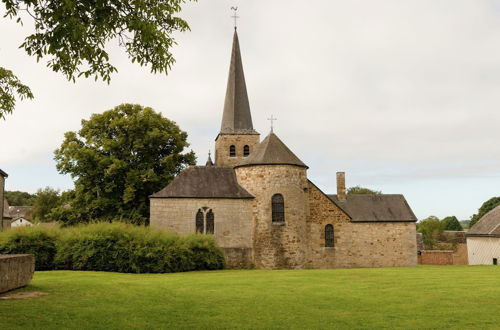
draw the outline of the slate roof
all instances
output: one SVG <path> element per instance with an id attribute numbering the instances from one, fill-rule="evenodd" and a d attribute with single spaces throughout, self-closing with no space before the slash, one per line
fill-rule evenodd
<path id="1" fill-rule="evenodd" d="M 2 170 L 0 168 L 0 175 L 6 178 L 8 177 L 8 174 Z"/>
<path id="2" fill-rule="evenodd" d="M 479 236 L 496 237 L 500 237 L 500 205 L 495 208 L 489 212 L 485 214 L 482 218 L 478 220 L 478 222 L 471 227 L 465 236 Z"/>
<path id="3" fill-rule="evenodd" d="M 238 165 L 235 167 L 255 165 L 293 165 L 308 168 L 272 131 L 255 149 L 251 155 L 249 156 Z"/>
<path id="4" fill-rule="evenodd" d="M 346 201 L 340 201 L 336 195 L 327 195 L 330 199 L 350 216 L 352 222 L 416 222 L 417 219 L 404 197 L 403 195 L 395 194 L 379 194 L 375 195 L 363 194 L 356 194 L 352 195 L 346 195 Z"/>
<path id="5" fill-rule="evenodd" d="M 238 184 L 234 169 L 230 167 L 204 166 L 191 166 L 183 171 L 168 185 L 160 191 L 150 196 L 152 198 L 221 198 L 238 199 L 253 198 L 255 197 Z"/>
<path id="6" fill-rule="evenodd" d="M 33 206 L 10 206 L 8 207 L 10 216 L 14 219 L 21 218 L 23 218 L 27 220 L 32 220 L 32 219 L 34 208 Z"/>
<path id="7" fill-rule="evenodd" d="M 258 134 L 253 128 L 251 115 L 244 74 L 237 32 L 235 29 L 234 33 L 231 59 L 227 86 L 220 134 Z"/>

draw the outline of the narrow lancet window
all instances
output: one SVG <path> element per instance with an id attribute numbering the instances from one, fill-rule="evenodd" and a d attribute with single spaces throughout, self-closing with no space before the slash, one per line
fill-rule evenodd
<path id="1" fill-rule="evenodd" d="M 276 194 L 272 196 L 272 221 L 275 222 L 284 222 L 285 220 L 284 207 L 284 199 L 282 195 L 280 194 Z"/>
<path id="2" fill-rule="evenodd" d="M 230 146 L 229 155 L 231 157 L 236 157 L 236 147 L 233 145 Z"/>
<path id="3" fill-rule="evenodd" d="M 204 232 L 204 215 L 200 208 L 196 214 L 196 222 L 195 220 L 196 228 L 196 233 L 200 233 L 203 234 Z"/>
<path id="4" fill-rule="evenodd" d="M 214 234 L 214 213 L 210 209 L 206 215 L 206 234 Z"/>
<path id="5" fill-rule="evenodd" d="M 243 153 L 244 157 L 245 157 L 249 156 L 250 152 L 250 147 L 247 145 L 245 145 L 243 149 Z"/>
<path id="6" fill-rule="evenodd" d="M 325 227 L 325 247 L 334 247 L 334 229 L 332 224 L 327 224 Z"/>

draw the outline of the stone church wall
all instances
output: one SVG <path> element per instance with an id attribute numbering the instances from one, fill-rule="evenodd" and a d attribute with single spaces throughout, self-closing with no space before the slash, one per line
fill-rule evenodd
<path id="1" fill-rule="evenodd" d="M 215 164 L 218 166 L 235 166 L 241 163 L 245 158 L 243 155 L 243 149 L 246 144 L 250 147 L 250 154 L 253 152 L 259 143 L 260 135 L 256 134 L 251 135 L 235 134 L 221 134 L 217 137 L 216 141 Z M 235 145 L 236 151 L 236 157 L 229 157 L 230 147 L 231 145 Z"/>
<path id="2" fill-rule="evenodd" d="M 257 166 L 236 167 L 237 178 L 240 184 L 256 197 L 253 201 L 253 215 L 255 223 L 254 236 L 254 258 L 255 266 L 260 269 L 286 269 L 304 268 L 306 252 L 306 218 L 308 213 L 307 196 L 307 181 L 305 168 L 288 165 L 261 165 Z M 278 193 L 284 196 L 285 212 L 285 223 L 272 223 L 272 196 Z"/>
<path id="3" fill-rule="evenodd" d="M 348 217 L 317 188 L 311 183 L 309 187 L 310 215 L 308 220 L 309 236 L 309 250 L 307 264 L 307 268 L 336 268 L 369 267 L 417 266 L 416 227 L 415 222 L 350 222 Z M 334 228 L 334 248 L 325 248 L 324 229 L 327 224 L 332 224 Z"/>
<path id="4" fill-rule="evenodd" d="M 253 255 L 252 247 L 253 235 L 253 224 L 251 206 L 251 199 L 206 199 L 184 198 L 151 198 L 150 227 L 166 230 L 181 235 L 194 234 L 196 230 L 195 219 L 198 209 L 205 207 L 212 209 L 215 219 L 215 224 L 214 235 L 218 245 L 225 251 L 227 264 L 229 268 L 249 268 L 252 263 Z"/>

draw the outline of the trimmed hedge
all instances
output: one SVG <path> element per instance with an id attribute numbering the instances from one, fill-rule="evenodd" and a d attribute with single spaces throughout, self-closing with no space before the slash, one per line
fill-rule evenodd
<path id="1" fill-rule="evenodd" d="M 32 253 L 36 257 L 36 270 L 58 269 L 108 271 L 134 273 L 162 273 L 198 270 L 224 269 L 224 257 L 221 249 L 216 246 L 213 236 L 193 235 L 181 237 L 168 233 L 144 227 L 140 227 L 118 223 L 100 223 L 63 229 L 51 229 L 36 227 L 25 227 L 0 233 L 0 253 Z"/>

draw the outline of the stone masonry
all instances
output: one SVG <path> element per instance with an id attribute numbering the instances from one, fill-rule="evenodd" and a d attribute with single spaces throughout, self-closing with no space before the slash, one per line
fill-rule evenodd
<path id="1" fill-rule="evenodd" d="M 21 254 L 17 255 L 0 255 L 0 293 L 6 292 L 26 285 L 32 280 L 35 267 L 35 259 L 33 255 L 29 254 Z"/>
<path id="2" fill-rule="evenodd" d="M 229 267 L 248 268 L 253 261 L 252 249 L 253 247 L 253 232 L 252 211 L 251 206 L 252 200 L 248 199 L 201 199 L 173 198 L 165 199 L 155 198 L 151 200 L 151 212 L 150 216 L 151 226 L 157 228 L 162 229 L 182 235 L 195 234 L 195 219 L 198 209 L 205 207 L 213 210 L 215 218 L 215 223 L 214 236 L 219 246 L 225 250 L 229 249 L 225 255 L 231 254 L 232 258 L 226 258 Z"/>
<path id="3" fill-rule="evenodd" d="M 268 269 L 279 268 L 304 268 L 306 252 L 306 219 L 308 211 L 308 206 L 306 202 L 307 186 L 306 168 L 288 165 L 264 165 L 260 166 L 242 167 L 236 168 L 236 172 L 239 183 L 247 190 L 256 197 L 252 202 L 254 225 L 254 253 L 256 267 Z M 285 201 L 285 223 L 272 223 L 271 218 L 271 201 L 273 194 L 282 194 Z"/>
<path id="4" fill-rule="evenodd" d="M 215 162 L 217 166 L 234 166 L 240 163 L 245 158 L 243 154 L 244 145 L 248 145 L 250 149 L 250 155 L 255 149 L 255 147 L 259 144 L 260 134 L 219 134 L 216 140 L 215 157 Z M 234 144 L 236 151 L 236 157 L 230 157 L 230 146 Z"/>
<path id="5" fill-rule="evenodd" d="M 309 187 L 310 218 L 307 220 L 309 236 L 309 252 L 307 264 L 307 268 L 334 268 L 407 266 L 417 265 L 416 228 L 415 222 L 366 222 L 354 223 L 349 221 L 349 217 L 315 186 L 310 182 Z M 324 232 L 326 224 L 332 224 L 334 228 L 334 247 L 329 248 L 325 247 Z"/>

